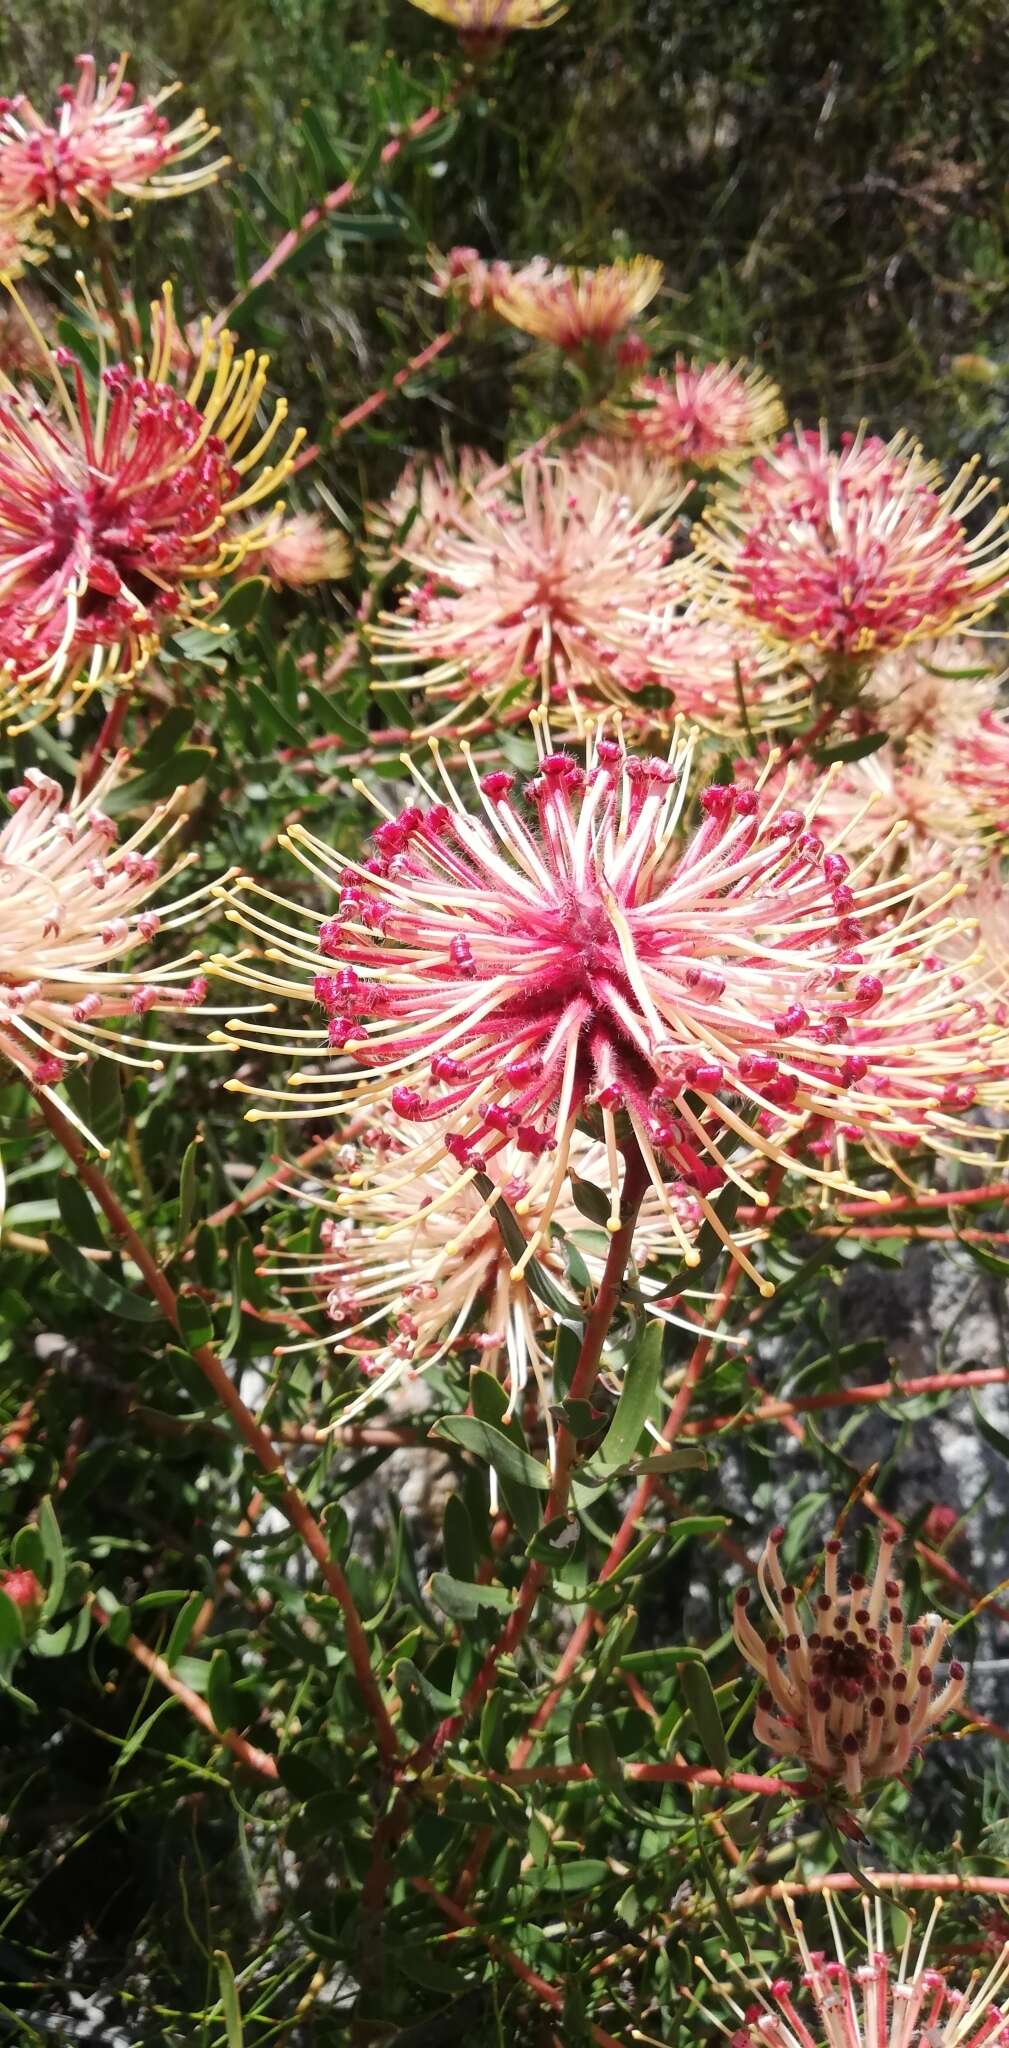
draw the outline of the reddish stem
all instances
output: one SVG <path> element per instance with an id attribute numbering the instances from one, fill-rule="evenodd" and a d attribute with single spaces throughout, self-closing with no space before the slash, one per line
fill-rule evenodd
<path id="1" fill-rule="evenodd" d="M 791 1400 L 769 1398 L 750 1411 L 723 1415 L 684 1424 L 684 1434 L 698 1436 L 717 1434 L 730 1428 L 751 1428 L 803 1413 L 874 1405 L 887 1400 L 960 1390 L 964 1388 L 1004 1384 L 1009 1380 L 1009 1367 L 995 1367 L 956 1373 L 935 1374 L 875 1383 L 858 1388 L 846 1388 L 796 1397 Z"/>
<path id="2" fill-rule="evenodd" d="M 278 1779 L 278 1767 L 274 1757 L 251 1743 L 235 1731 L 218 1729 L 209 1708 L 204 1700 L 180 1680 L 165 1660 L 147 1647 L 137 1636 L 129 1634 L 124 1645 L 132 1657 L 184 1706 L 194 1720 L 210 1734 L 215 1742 L 227 1748 L 241 1763 L 265 1780 L 275 1783 Z M 110 1618 L 96 1602 L 92 1610 L 99 1622 L 107 1628 Z"/>
<path id="3" fill-rule="evenodd" d="M 390 1764 L 398 1759 L 399 1749 L 395 1731 L 372 1669 L 368 1641 L 343 1570 L 331 1554 L 323 1530 L 290 1479 L 268 1433 L 251 1413 L 213 1349 L 206 1344 L 189 1348 L 191 1356 L 262 1469 L 282 1482 L 273 1498 L 314 1559 L 343 1614 L 348 1652 L 383 1758 Z M 56 1104 L 40 1096 L 40 1106 L 44 1118 L 107 1219 L 117 1239 L 122 1242 L 169 1323 L 182 1335 L 176 1295 L 149 1249 L 137 1233 L 101 1171 L 88 1159 L 83 1143 Z"/>
<path id="4" fill-rule="evenodd" d="M 625 1171 L 620 1229 L 611 1238 L 604 1271 L 583 1335 L 579 1356 L 567 1394 L 570 1400 L 588 1400 L 595 1384 L 605 1341 L 613 1319 L 632 1246 L 638 1210 L 648 1182 L 647 1172 L 636 1143 L 625 1154 Z M 446 1717 L 409 1760 L 409 1768 L 418 1773 L 459 1733 L 487 1695 L 502 1657 L 514 1652 L 523 1638 L 546 1575 L 546 1566 L 535 1559 L 527 1568 L 514 1609 L 453 1714 Z M 544 1511 L 545 1526 L 565 1514 L 577 1441 L 562 1423 L 557 1430 L 553 1476 Z"/>
<path id="5" fill-rule="evenodd" d="M 555 2011 L 562 2011 L 565 2003 L 563 1992 L 540 1976 L 515 1953 L 482 1927 L 473 1915 L 465 1911 L 423 1877 L 413 1876 L 410 1881 L 414 1888 L 430 1899 L 456 1927 L 473 1932 L 495 1958 L 503 1963 L 543 2002 Z M 589 2038 L 601 2048 L 625 2048 L 614 2037 L 597 2025 L 588 2022 Z"/>

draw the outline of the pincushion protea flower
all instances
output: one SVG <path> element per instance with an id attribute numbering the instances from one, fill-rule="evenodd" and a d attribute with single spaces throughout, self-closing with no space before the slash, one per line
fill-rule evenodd
<path id="1" fill-rule="evenodd" d="M 677 356 L 672 374 L 643 377 L 633 389 L 631 409 L 625 414 L 625 424 L 637 440 L 657 454 L 691 470 L 706 470 L 744 459 L 785 425 L 785 415 L 775 383 L 743 362 L 696 363 Z"/>
<path id="2" fill-rule="evenodd" d="M 424 461 L 411 459 L 406 465 L 388 499 L 366 507 L 364 555 L 375 572 L 387 571 L 409 548 L 418 553 L 429 548 L 440 529 L 460 526 L 466 518 L 469 502 L 485 482 L 502 479 L 502 467 L 484 450 L 463 446 L 450 462 L 437 458 Z"/>
<path id="3" fill-rule="evenodd" d="M 430 1369 L 452 1352 L 476 1354 L 482 1364 L 505 1380 L 513 1408 L 532 1377 L 539 1390 L 551 1439 L 552 1425 L 546 1400 L 554 1318 L 514 1266 L 496 1220 L 495 1205 L 502 1197 L 511 1208 L 529 1195 L 530 1157 L 509 1144 L 490 1162 L 486 1184 L 462 1175 L 449 1154 L 432 1161 L 424 1134 L 389 1114 L 358 1143 L 332 1147 L 332 1192 L 311 1183 L 294 1191 L 309 1218 L 323 1211 L 320 1252 L 283 1254 L 262 1270 L 285 1283 L 293 1305 L 304 1313 L 323 1299 L 331 1330 L 317 1339 L 282 1347 L 283 1354 L 315 1348 L 319 1342 L 353 1357 L 370 1382 L 339 1416 L 348 1421 L 410 1374 Z M 636 1221 L 634 1247 L 639 1287 L 651 1298 L 665 1292 L 652 1268 L 665 1258 L 679 1264 L 683 1254 L 653 1188 L 647 1191 Z M 601 1236 L 588 1228 L 566 1183 L 552 1217 L 563 1238 L 575 1237 L 589 1274 L 596 1282 L 602 1269 Z M 598 1142 L 578 1136 L 572 1145 L 571 1164 L 583 1180 L 597 1185 L 608 1177 L 605 1151 Z M 692 1240 L 702 1221 L 696 1196 L 670 1190 L 683 1235 Z M 562 1296 L 566 1289 L 563 1260 L 549 1241 L 539 1257 Z"/>
<path id="4" fill-rule="evenodd" d="M 339 580 L 347 575 L 351 561 L 351 550 L 346 537 L 338 529 L 326 526 L 315 512 L 300 512 L 287 519 L 275 520 L 263 539 L 261 551 L 250 566 L 262 570 L 276 587 L 307 588 L 322 582 Z"/>
<path id="5" fill-rule="evenodd" d="M 509 33 L 519 30 L 535 30 L 551 26 L 567 9 L 561 0 L 412 0 L 413 6 L 456 29 L 464 50 L 474 58 L 492 55 Z"/>
<path id="6" fill-rule="evenodd" d="M 70 1067 L 92 1054 L 115 1058 L 127 1066 L 160 1066 L 151 1053 L 164 1049 L 120 1026 L 153 1010 L 189 1010 L 204 1003 L 207 987 L 196 952 L 145 973 L 124 963 L 160 935 L 178 932 L 202 914 L 209 894 L 205 885 L 156 910 L 151 900 L 197 857 L 186 853 L 161 862 L 181 821 L 160 805 L 119 844 L 116 826 L 100 808 L 126 764 L 125 753 L 108 767 L 86 800 L 76 794 L 65 804 L 60 784 L 33 768 L 8 796 L 13 813 L 0 831 L 0 1056 L 48 1097 Z M 78 1123 L 72 1104 L 61 1099 L 63 1114 Z"/>
<path id="7" fill-rule="evenodd" d="M 505 770 L 478 776 L 471 808 L 443 773 L 435 743 L 435 785 L 410 763 L 420 800 L 384 817 L 366 858 L 355 859 L 294 826 L 285 843 L 318 879 L 339 891 L 336 915 L 289 910 L 274 893 L 243 883 L 229 914 L 267 947 L 267 963 L 221 969 L 275 996 L 322 1008 L 325 1020 L 300 1027 L 236 1025 L 237 1042 L 304 1060 L 343 1056 L 334 1074 L 296 1070 L 287 1089 L 226 1084 L 271 1102 L 253 1117 L 359 1109 L 387 1098 L 396 1115 L 429 1131 L 418 1171 L 448 1154 L 473 1177 L 509 1143 L 530 1159 L 529 1189 L 515 1213 L 539 1213 L 526 1256 L 538 1251 L 563 1188 L 575 1132 L 589 1119 L 603 1135 L 615 1205 L 619 1117 L 637 1142 L 659 1200 L 668 1205 L 663 1169 L 697 1193 L 705 1218 L 752 1273 L 709 1198 L 729 1180 L 765 1201 L 729 1154 L 736 1141 L 833 1188 L 853 1186 L 846 1173 L 810 1163 L 805 1133 L 811 1118 L 894 1166 L 894 1148 L 913 1143 L 966 1156 L 989 1141 L 959 1117 L 991 1074 L 997 1027 L 954 991 L 958 984 L 930 949 L 956 925 L 937 897 L 827 849 L 780 796 L 766 806 L 752 789 L 715 786 L 700 793 L 701 824 L 681 833 L 691 748 L 675 743 L 669 760 L 628 758 L 617 741 L 597 736 L 585 749 L 585 766 L 553 749 L 546 720 L 534 713 L 540 771 L 521 794 Z"/>
<path id="8" fill-rule="evenodd" d="M 264 431 L 255 433 L 267 362 L 250 351 L 236 355 L 232 336 L 213 339 L 206 320 L 200 353 L 186 382 L 178 383 L 169 372 L 176 331 L 169 287 L 152 313 L 152 348 L 146 371 L 104 363 L 93 401 L 81 365 L 67 349 L 52 353 L 20 300 L 23 313 L 50 365 L 49 404 L 37 404 L 0 378 L 0 708 L 19 730 L 85 699 L 105 681 L 124 686 L 148 663 L 167 629 L 202 618 L 216 603 L 211 584 L 234 569 L 263 536 L 263 522 L 243 522 L 241 515 L 274 493 L 290 472 L 300 429 L 279 461 L 263 461 L 287 411 L 279 400 Z"/>
<path id="9" fill-rule="evenodd" d="M 834 1944 L 834 1959 L 811 1949 L 789 1898 L 785 1901 L 798 1946 L 802 1974 L 798 1987 L 786 1976 L 741 1984 L 744 2005 L 729 1996 L 727 2003 L 735 2026 L 701 2006 L 695 2007 L 729 2039 L 729 2048 L 830 2048 L 982 2048 L 1001 2048 L 1009 2038 L 1009 2016 L 1000 2000 L 1009 1979 L 1009 1944 L 984 1974 L 974 1976 L 962 1989 L 926 1961 L 941 1905 L 937 1900 L 920 1941 L 910 1921 L 899 1955 L 887 1951 L 881 1901 L 863 1901 L 867 1953 L 862 1961 L 848 1960 L 834 1902 L 828 1892 L 825 1902 Z"/>
<path id="10" fill-rule="evenodd" d="M 25 94 L 0 101 L 0 213 L 15 214 L 40 210 L 51 215 L 64 206 L 78 224 L 86 225 L 88 208 L 105 218 L 114 217 L 117 200 L 173 198 L 214 181 L 229 160 L 225 157 L 197 167 L 189 162 L 217 135 L 199 108 L 173 129 L 159 109 L 180 87 L 176 84 L 165 87 L 151 99 L 137 101 L 133 85 L 126 80 L 127 55 L 121 56 L 100 79 L 94 57 L 85 53 L 77 58 L 78 82 L 61 86 L 52 121 L 45 121 Z"/>
<path id="11" fill-rule="evenodd" d="M 9 216 L 0 212 L 0 278 L 19 279 L 30 266 L 38 266 L 46 261 L 51 250 L 53 236 L 41 226 L 36 216 L 29 212 Z"/>
<path id="12" fill-rule="evenodd" d="M 932 790 L 934 805 L 956 821 L 959 829 L 938 834 L 944 838 L 1004 841 L 1009 834 L 1009 716 L 1002 698 L 1003 671 L 991 668 L 982 640 L 967 637 L 925 648 L 919 660 L 917 649 L 910 648 L 883 664 L 873 678 L 867 707 L 874 719 L 902 742 L 909 773 Z"/>
<path id="13" fill-rule="evenodd" d="M 603 349 L 637 317 L 655 297 L 662 280 L 662 265 L 654 258 L 639 256 L 593 269 L 551 267 L 545 258 L 538 258 L 521 268 L 494 276 L 491 292 L 492 309 L 510 325 L 570 352 L 587 345 Z"/>
<path id="14" fill-rule="evenodd" d="M 953 1660 L 944 1683 L 935 1675 L 950 1633 L 950 1623 L 932 1614 L 908 1625 L 902 1583 L 891 1574 L 896 1534 L 882 1532 L 872 1579 L 852 1573 L 846 1591 L 840 1591 L 838 1571 L 842 1542 L 832 1538 L 825 1546 L 822 1590 L 811 1599 L 785 1580 L 779 1554 L 785 1531 L 773 1529 L 758 1565 L 758 1584 L 774 1628 L 765 1642 L 748 1619 L 749 1588 L 737 1589 L 732 1627 L 738 1649 L 764 1682 L 755 1717 L 755 1736 L 781 1758 L 800 1762 L 810 1774 L 854 1800 L 886 1779 L 901 1775 L 919 1748 L 960 1704 L 965 1682 L 964 1666 Z"/>
<path id="15" fill-rule="evenodd" d="M 983 616 L 1009 583 L 1009 555 L 1002 532 L 1006 511 L 998 509 L 976 535 L 965 522 L 994 486 L 966 466 L 948 486 L 915 444 L 902 439 L 889 444 L 856 436 L 832 452 L 823 435 L 786 436 L 772 455 L 757 460 L 750 479 L 740 487 L 721 486 L 696 536 L 699 584 L 709 605 L 750 619 L 777 644 L 801 647 L 839 664 L 870 664 L 893 650 Z"/>
<path id="16" fill-rule="evenodd" d="M 661 665 L 665 610 L 681 582 L 667 533 L 678 503 L 660 492 L 661 510 L 633 510 L 605 458 L 576 451 L 573 455 L 530 458 L 496 485 L 488 479 L 436 528 L 429 522 L 405 534 L 398 549 L 415 574 L 395 613 L 383 613 L 372 637 L 398 678 L 464 707 L 483 696 L 494 710 L 508 693 L 572 703 L 620 700 L 640 690 Z"/>

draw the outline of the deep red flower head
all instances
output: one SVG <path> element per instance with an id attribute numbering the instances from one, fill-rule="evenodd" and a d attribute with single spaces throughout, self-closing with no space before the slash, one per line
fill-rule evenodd
<path id="1" fill-rule="evenodd" d="M 213 608 L 212 582 L 234 569 L 265 532 L 263 521 L 243 521 L 240 514 L 276 490 L 290 471 L 294 442 L 278 463 L 259 461 L 287 413 L 281 400 L 265 433 L 246 451 L 265 386 L 266 360 L 249 352 L 237 357 L 230 334 L 213 341 L 207 324 L 187 379 L 177 381 L 170 368 L 176 333 L 168 287 L 154 314 L 151 356 L 143 373 L 120 362 L 102 370 L 97 393 L 90 393 L 82 366 L 66 349 L 48 355 L 51 384 L 44 403 L 0 380 L 0 708 L 24 726 L 87 696 L 107 678 L 122 685 L 146 665 L 166 631 Z"/>

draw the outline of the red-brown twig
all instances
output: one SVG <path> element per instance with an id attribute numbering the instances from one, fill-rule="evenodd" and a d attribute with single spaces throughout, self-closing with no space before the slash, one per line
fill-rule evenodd
<path id="1" fill-rule="evenodd" d="M 131 697 L 131 690 L 125 689 L 117 692 L 107 712 L 93 749 L 82 767 L 78 792 L 81 798 L 87 797 L 97 782 L 108 757 L 114 754 L 118 746 Z"/>
<path id="2" fill-rule="evenodd" d="M 396 1733 L 372 1669 L 368 1641 L 348 1583 L 340 1565 L 332 1556 L 322 1529 L 290 1479 L 270 1437 L 246 1405 L 213 1349 L 206 1344 L 191 1347 L 191 1356 L 240 1435 L 264 1471 L 281 1482 L 273 1498 L 314 1559 L 331 1594 L 336 1598 L 343 1616 L 348 1653 L 382 1756 L 388 1764 L 400 1756 Z M 138 1270 L 169 1323 L 181 1335 L 177 1297 L 153 1255 L 130 1222 L 101 1170 L 89 1159 L 81 1139 L 55 1104 L 40 1096 L 40 1106 L 44 1118 Z"/>
<path id="3" fill-rule="evenodd" d="M 970 1893 L 1001 1897 L 1009 1896 L 1009 1877 L 1002 1878 L 976 1875 L 970 1873 L 882 1872 L 872 1869 L 867 1874 L 877 1889 L 918 1891 L 940 1895 Z M 731 1895 L 731 1905 L 737 1910 L 769 1901 L 861 1889 L 859 1879 L 846 1873 L 819 1874 L 806 1880 L 782 1880 L 771 1884 L 752 1886 Z"/>
<path id="4" fill-rule="evenodd" d="M 308 236 L 328 218 L 344 207 L 357 191 L 361 174 L 359 170 L 304 213 L 298 223 L 284 234 L 244 286 L 215 318 L 212 332 L 219 333 L 256 289 L 268 281 L 297 250 Z M 378 160 L 384 166 L 393 161 L 411 141 L 418 139 L 449 112 L 462 87 L 458 84 L 449 95 L 444 105 L 432 105 L 383 146 Z"/>
<path id="5" fill-rule="evenodd" d="M 621 1774 L 624 1782 L 661 1784 L 680 1783 L 756 1796 L 798 1799 L 823 1797 L 823 1788 L 812 1781 L 791 1781 L 744 1772 L 721 1773 L 712 1768 L 677 1762 L 649 1763 L 623 1764 Z M 595 1774 L 585 1762 L 510 1768 L 500 1771 L 487 1770 L 483 1775 L 485 1782 L 514 1786 L 595 1783 Z M 428 1789 L 435 1790 L 460 1782 L 450 1774 L 428 1777 L 425 1782 Z"/>
<path id="6" fill-rule="evenodd" d="M 124 1645 L 130 1655 L 185 1707 L 193 1719 L 211 1735 L 214 1741 L 225 1747 L 244 1765 L 260 1777 L 271 1782 L 278 1782 L 278 1768 L 274 1757 L 251 1743 L 235 1731 L 218 1729 L 206 1702 L 180 1680 L 164 1659 L 150 1649 L 135 1634 L 129 1634 Z M 100 1624 L 108 1627 L 109 1617 L 96 1602 L 92 1610 Z"/>
<path id="7" fill-rule="evenodd" d="M 425 1878 L 414 1876 L 410 1881 L 415 1889 L 430 1899 L 453 1925 L 473 1933 L 496 1959 L 504 1964 L 544 2003 L 555 2011 L 562 2011 L 565 2003 L 564 1994 L 540 1976 L 517 1955 L 497 1938 L 482 1928 L 476 1918 L 438 1890 Z M 589 2037 L 601 2048 L 624 2048 L 622 2044 L 598 2025 L 588 2022 Z"/>
<path id="8" fill-rule="evenodd" d="M 854 1388 L 837 1389 L 786 1399 L 767 1398 L 753 1409 L 689 1422 L 684 1425 L 684 1435 L 705 1436 L 737 1428 L 747 1429 L 806 1413 L 874 1405 L 893 1399 L 909 1399 L 924 1395 L 958 1391 L 967 1388 L 1003 1384 L 1009 1381 L 1009 1367 L 995 1367 L 888 1380 Z"/>

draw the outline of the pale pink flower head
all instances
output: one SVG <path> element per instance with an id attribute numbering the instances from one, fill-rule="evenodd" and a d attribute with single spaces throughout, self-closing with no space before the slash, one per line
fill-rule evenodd
<path id="1" fill-rule="evenodd" d="M 280 460 L 263 459 L 287 412 L 280 400 L 262 431 L 257 418 L 266 383 L 266 359 L 236 352 L 232 336 L 212 338 L 206 321 L 200 352 L 185 382 L 175 381 L 170 366 L 176 331 L 168 287 L 154 310 L 151 352 L 146 370 L 117 363 L 104 367 L 92 391 L 81 363 L 67 350 L 51 351 L 23 307 L 25 318 L 47 358 L 48 374 L 44 404 L 0 379 L 0 709 L 18 730 L 81 702 L 106 681 L 123 687 L 147 665 L 168 631 L 202 620 L 217 602 L 213 584 L 236 568 L 263 535 L 263 522 L 241 516 L 276 491 L 290 473 L 299 431 Z"/>
<path id="2" fill-rule="evenodd" d="M 785 418 L 778 389 L 769 378 L 744 363 L 699 363 L 677 357 L 672 374 L 643 377 L 634 388 L 627 423 L 632 433 L 650 450 L 685 468 L 698 472 L 739 463 L 782 428 Z"/>
<path id="3" fill-rule="evenodd" d="M 61 86 L 52 120 L 45 120 L 24 93 L 0 101 L 0 214 L 40 211 L 52 215 L 64 207 L 79 225 L 86 224 L 89 210 L 107 219 L 122 211 L 121 200 L 173 198 L 214 181 L 229 159 L 196 166 L 192 161 L 216 135 L 199 108 L 173 128 L 160 109 L 179 85 L 166 86 L 151 99 L 139 100 L 125 75 L 128 58 L 124 55 L 100 76 L 93 55 L 77 57 L 77 82 Z"/>
<path id="4" fill-rule="evenodd" d="M 553 1308 L 533 1289 L 528 1272 L 514 1273 L 515 1250 L 509 1250 L 496 1217 L 502 1202 L 512 1209 L 530 1194 L 530 1155 L 509 1143 L 487 1162 L 486 1180 L 463 1174 L 449 1153 L 432 1160 L 424 1131 L 387 1111 L 354 1142 L 334 1142 L 326 1166 L 294 1192 L 305 1218 L 321 1217 L 319 1251 L 303 1253 L 296 1242 L 262 1270 L 281 1282 L 301 1320 L 323 1308 L 325 1320 L 317 1335 L 284 1347 L 284 1354 L 317 1348 L 320 1343 L 352 1361 L 369 1382 L 341 1412 L 341 1421 L 351 1420 L 373 1401 L 453 1355 L 483 1366 L 504 1381 L 512 1410 L 519 1405 L 531 1381 L 539 1393 L 551 1446 L 554 1428 L 547 1404 L 558 1306 L 579 1313 L 566 1279 L 562 1248 L 547 1237 L 537 1259 L 552 1281 Z M 638 1213 L 634 1243 L 639 1285 L 651 1298 L 665 1291 L 653 1269 L 665 1259 L 680 1263 L 683 1255 L 653 1188 L 648 1190 Z M 606 1240 L 598 1230 L 589 1230 L 566 1183 L 554 1208 L 553 1226 L 576 1244 L 593 1281 L 601 1275 Z M 570 1160 L 581 1181 L 604 1186 L 608 1172 L 605 1150 L 597 1141 L 576 1135 Z M 683 1234 L 692 1241 L 702 1220 L 697 1198 L 685 1190 L 669 1190 Z M 539 1218 L 535 1199 L 523 1226 L 526 1234 Z"/>
<path id="5" fill-rule="evenodd" d="M 504 261 L 483 259 L 474 247 L 464 245 L 451 248 L 444 257 L 434 251 L 431 258 L 433 285 L 440 296 L 452 298 L 460 308 L 473 312 L 494 310 L 495 291 L 511 277 L 511 267 Z"/>
<path id="6" fill-rule="evenodd" d="M 281 517 L 273 522 L 253 565 L 268 576 L 274 587 L 307 588 L 324 582 L 340 580 L 348 574 L 351 562 L 351 550 L 345 535 L 338 529 L 328 526 L 314 512 L 300 512 L 287 519 Z"/>
<path id="7" fill-rule="evenodd" d="M 1003 2001 L 1009 1978 L 1009 1944 L 997 1955 L 993 1965 L 973 1974 L 962 1987 L 927 1961 L 940 1906 L 937 1900 L 922 1934 L 908 1924 L 906 1937 L 896 1952 L 887 1946 L 883 1904 L 878 1891 L 873 1902 L 863 1897 L 866 1947 L 854 1957 L 847 1953 L 839 1915 L 829 1892 L 824 1901 L 831 1931 L 833 1954 L 811 1949 L 789 1898 L 785 1902 L 799 1949 L 792 1974 L 741 1982 L 728 2008 L 738 2027 L 716 2021 L 730 2048 L 821 2048 L 958 2048 L 1005 2048 L 1009 2040 L 1009 2011 Z"/>
<path id="8" fill-rule="evenodd" d="M 911 642 L 930 638 L 982 616 L 1009 583 L 1009 556 L 1003 534 L 1004 511 L 997 511 L 975 534 L 968 531 L 968 518 L 993 487 L 967 467 L 948 486 L 915 444 L 900 440 L 888 445 L 856 436 L 832 452 L 823 436 L 786 437 L 774 453 L 755 462 L 752 477 L 740 486 L 723 486 L 708 509 L 696 541 L 701 587 L 711 607 L 751 619 L 774 644 L 802 649 L 831 663 L 865 667 Z"/>
<path id="9" fill-rule="evenodd" d="M 454 454 L 451 462 L 438 458 L 409 460 L 388 499 L 366 507 L 364 554 L 373 570 L 384 573 L 410 550 L 417 554 L 430 548 L 440 530 L 464 525 L 471 500 L 491 478 L 502 481 L 502 467 L 485 451 L 465 446 Z"/>
<path id="10" fill-rule="evenodd" d="M 477 774 L 466 803 L 433 754 L 433 780 L 414 766 L 418 800 L 386 814 L 361 858 L 327 845 L 297 824 L 284 843 L 337 894 L 335 912 L 279 911 L 276 893 L 241 884 L 230 914 L 269 949 L 265 965 L 219 963 L 234 978 L 306 1007 L 306 1027 L 288 1041 L 271 1027 L 237 1026 L 238 1042 L 300 1060 L 286 1089 L 226 1084 L 272 1104 L 253 1116 L 337 1114 L 388 1099 L 395 1114 L 428 1134 L 417 1168 L 447 1154 L 474 1176 L 509 1143 L 529 1159 L 529 1188 L 515 1212 L 537 1216 L 526 1257 L 545 1241 L 580 1126 L 602 1135 L 614 1187 L 619 1129 L 637 1143 L 661 1202 L 667 1175 L 697 1194 L 706 1220 L 727 1239 L 711 1196 L 731 1181 L 762 1201 L 729 1149 L 739 1140 L 818 1183 L 858 1191 L 844 1168 L 820 1166 L 806 1139 L 816 1121 L 889 1165 L 904 1144 L 962 1153 L 974 1132 L 962 1115 L 991 1065 L 979 1016 L 929 949 L 957 922 L 918 888 L 878 876 L 872 856 L 855 868 L 808 829 L 803 813 L 746 787 L 715 785 L 699 792 L 700 824 L 685 831 L 690 746 L 675 743 L 668 759 L 629 757 L 618 742 L 598 732 L 577 759 L 554 748 L 545 716 L 531 713 L 540 771 L 523 789 L 507 770 Z"/>
<path id="11" fill-rule="evenodd" d="M 466 53 L 476 59 L 493 56 L 507 36 L 513 32 L 546 28 L 558 20 L 567 9 L 562 0 L 411 0 L 422 11 L 454 28 Z"/>
<path id="12" fill-rule="evenodd" d="M 954 636 L 943 642 L 905 650 L 883 663 L 873 676 L 867 707 L 880 726 L 894 734 L 904 749 L 910 771 L 933 788 L 936 807 L 958 821 L 958 831 L 938 836 L 978 840 L 990 847 L 1009 838 L 1009 716 L 1003 698 L 1004 671 L 992 667 L 985 642 L 976 636 Z"/>
<path id="13" fill-rule="evenodd" d="M 888 1778 L 901 1776 L 922 1746 L 961 1703 L 965 1683 L 964 1666 L 947 1658 L 950 1623 L 933 1614 L 910 1623 L 902 1584 L 892 1571 L 897 1536 L 887 1529 L 881 1533 L 873 1575 L 851 1574 L 844 1589 L 839 1579 L 840 1540 L 832 1538 L 825 1547 L 820 1590 L 809 1595 L 786 1580 L 779 1560 L 784 1529 L 772 1530 L 758 1566 L 758 1586 L 771 1622 L 771 1633 L 764 1639 L 749 1618 L 750 1591 L 745 1585 L 736 1591 L 732 1628 L 738 1649 L 763 1682 L 755 1717 L 755 1737 L 781 1759 L 799 1764 L 825 1788 L 856 1801 Z"/>
<path id="14" fill-rule="evenodd" d="M 667 608 L 682 579 L 672 556 L 670 529 L 679 501 L 663 487 L 651 512 L 633 508 L 609 462 L 591 451 L 533 458 L 478 485 L 454 516 L 407 531 L 398 550 L 413 572 L 395 612 L 382 614 L 372 636 L 399 687 L 408 682 L 457 707 L 485 697 L 493 710 L 509 695 L 542 701 L 622 701 L 645 687 L 661 655 Z"/>
<path id="15" fill-rule="evenodd" d="M 605 349 L 652 302 L 662 282 L 662 265 L 654 258 L 640 256 L 592 269 L 553 267 L 539 257 L 495 283 L 492 295 L 493 310 L 508 323 L 537 338 L 571 352 L 585 346 Z"/>
<path id="16" fill-rule="evenodd" d="M 170 845 L 181 821 L 176 808 L 164 804 L 122 837 L 102 806 L 121 774 L 127 757 L 120 754 L 87 797 L 65 798 L 58 783 L 33 768 L 7 797 L 13 811 L 0 830 L 0 1056 L 42 1093 L 49 1095 L 73 1065 L 98 1054 L 134 1067 L 161 1065 L 151 1054 L 160 1049 L 135 1028 L 148 1011 L 187 1011 L 202 1004 L 207 991 L 198 953 L 189 952 L 164 967 L 144 960 L 156 940 L 184 929 L 202 914 L 209 895 L 206 886 L 164 903 L 164 887 L 195 860 L 195 854 L 174 855 Z M 62 1102 L 63 1113 L 78 1121 L 69 1103 Z"/>
<path id="17" fill-rule="evenodd" d="M 52 234 L 41 225 L 33 213 L 6 215 L 0 212 L 0 277 L 12 280 L 22 277 L 29 267 L 41 265 L 48 259 L 53 240 Z"/>

